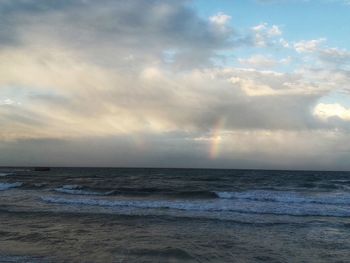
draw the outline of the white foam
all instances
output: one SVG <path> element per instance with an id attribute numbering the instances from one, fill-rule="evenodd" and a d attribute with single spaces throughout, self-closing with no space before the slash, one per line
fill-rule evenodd
<path id="1" fill-rule="evenodd" d="M 0 183 L 0 191 L 8 190 L 9 189 L 18 187 L 22 186 L 22 183 L 17 182 L 15 183 Z"/>
<path id="2" fill-rule="evenodd" d="M 336 179 L 334 180 L 330 180 L 331 182 L 342 183 L 350 183 L 350 180 L 344 179 Z"/>
<path id="3" fill-rule="evenodd" d="M 38 261 L 38 259 L 36 259 L 24 256 L 6 256 L 0 255 L 0 262 L 13 263 L 24 263 L 22 262 L 29 263 L 36 263 L 41 262 L 43 261 Z"/>
<path id="4" fill-rule="evenodd" d="M 52 197 L 42 197 L 41 199 L 46 202 L 62 204 L 79 205 L 101 206 L 114 207 L 122 206 L 140 208 L 168 208 L 186 210 L 197 210 L 200 208 L 197 203 L 182 201 L 164 201 L 158 200 L 154 201 L 132 200 L 109 200 L 103 199 L 81 198 L 73 199 L 54 196 L 56 197 L 50 196 Z"/>
<path id="5" fill-rule="evenodd" d="M 14 175 L 14 173 L 6 172 L 0 172 L 0 177 L 4 177 L 12 175 Z"/>
<path id="6" fill-rule="evenodd" d="M 265 201 L 287 203 L 310 203 L 342 205 L 350 205 L 350 193 L 342 192 L 334 193 L 320 193 L 316 195 L 309 194 L 305 194 L 294 192 L 274 191 L 258 190 L 253 191 L 237 192 L 215 192 L 219 198 L 226 199 L 243 199 L 255 201 Z"/>
<path id="7" fill-rule="evenodd" d="M 108 195 L 112 193 L 113 192 L 98 192 L 86 190 L 81 189 L 84 187 L 77 185 L 65 185 L 61 187 L 54 189 L 57 192 L 74 195 Z"/>
<path id="8" fill-rule="evenodd" d="M 78 189 L 80 189 L 83 187 L 79 185 L 64 185 L 60 188 L 70 190 Z"/>
<path id="9" fill-rule="evenodd" d="M 228 199 L 224 199 L 193 201 L 188 201 L 153 200 L 128 200 L 112 199 L 90 198 L 68 198 L 56 196 L 41 197 L 42 201 L 55 204 L 79 206 L 86 206 L 109 207 L 112 209 L 118 208 L 143 209 L 156 209 L 165 213 L 169 210 L 179 210 L 194 213 L 198 212 L 219 213 L 236 212 L 240 213 L 257 214 L 293 215 L 294 216 L 331 216 L 350 217 L 350 211 L 348 207 L 331 205 L 304 203 L 306 204 L 290 203 L 268 202 L 245 200 L 236 201 Z"/>

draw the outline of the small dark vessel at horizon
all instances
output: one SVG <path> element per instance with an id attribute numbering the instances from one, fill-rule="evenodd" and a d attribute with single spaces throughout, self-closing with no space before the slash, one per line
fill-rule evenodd
<path id="1" fill-rule="evenodd" d="M 48 167 L 36 167 L 35 166 L 34 171 L 41 171 L 41 172 L 45 171 L 49 171 L 52 170 Z"/>

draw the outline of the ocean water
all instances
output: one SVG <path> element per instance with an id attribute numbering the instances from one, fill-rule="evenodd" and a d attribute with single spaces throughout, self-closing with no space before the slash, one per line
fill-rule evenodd
<path id="1" fill-rule="evenodd" d="M 350 262 L 350 172 L 277 171 L 185 169 L 138 169 L 56 168 L 43 172 L 20 168 L 1 168 L 0 176 L 0 262 L 270 262 Z"/>

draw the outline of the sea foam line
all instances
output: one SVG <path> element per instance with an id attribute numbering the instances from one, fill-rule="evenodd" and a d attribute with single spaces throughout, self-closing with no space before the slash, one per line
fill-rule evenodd
<path id="1" fill-rule="evenodd" d="M 8 172 L 0 172 L 0 177 L 6 177 L 7 176 L 14 175 L 14 173 Z"/>
<path id="2" fill-rule="evenodd" d="M 54 189 L 54 191 L 67 194 L 76 195 L 99 195 L 103 196 L 112 194 L 113 192 L 114 191 L 104 192 L 99 192 L 87 190 L 84 190 L 82 186 L 76 185 L 64 185 L 64 186 L 57 188 Z"/>
<path id="3" fill-rule="evenodd" d="M 9 189 L 18 187 L 22 186 L 22 183 L 17 182 L 15 183 L 0 183 L 0 191 L 8 190 Z"/>
<path id="4" fill-rule="evenodd" d="M 313 195 L 305 194 L 294 192 L 272 191 L 258 190 L 253 191 L 237 192 L 215 192 L 218 197 L 222 199 L 241 199 L 255 201 L 269 202 L 292 203 L 310 203 L 320 204 L 343 205 L 350 205 L 350 194 L 345 192 L 331 193 L 322 193 L 317 195 Z"/>
<path id="5" fill-rule="evenodd" d="M 265 202 L 253 202 L 249 201 L 231 202 L 230 200 L 204 201 L 187 201 L 151 200 L 112 200 L 92 198 L 67 198 L 56 196 L 47 196 L 45 197 L 41 197 L 41 200 L 47 203 L 66 205 L 83 206 L 92 206 L 117 208 L 120 207 L 135 209 L 168 209 L 181 210 L 191 212 L 198 212 L 221 213 L 232 212 L 250 214 L 269 214 L 280 215 L 303 216 L 327 216 L 350 217 L 350 210 L 341 206 L 314 204 L 288 204 Z"/>

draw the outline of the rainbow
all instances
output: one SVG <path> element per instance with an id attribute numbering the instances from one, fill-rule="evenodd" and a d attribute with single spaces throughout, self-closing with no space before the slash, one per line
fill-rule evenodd
<path id="1" fill-rule="evenodd" d="M 214 126 L 212 133 L 210 147 L 209 153 L 209 157 L 212 159 L 216 159 L 217 158 L 219 153 L 222 140 L 222 138 L 221 134 L 224 124 L 224 118 L 220 118 L 216 123 Z"/>

